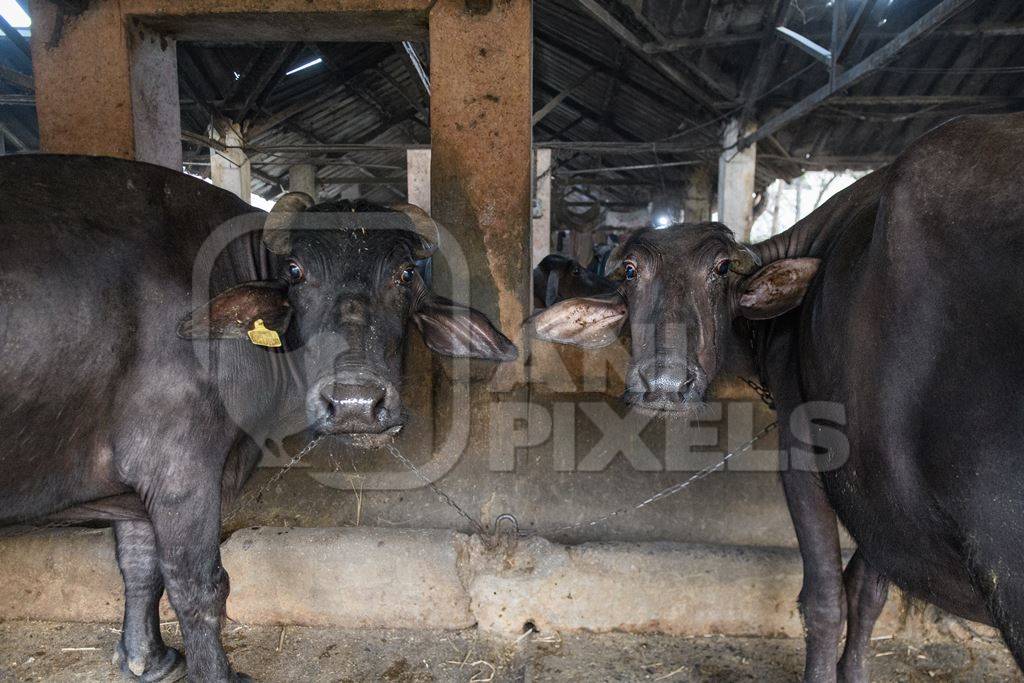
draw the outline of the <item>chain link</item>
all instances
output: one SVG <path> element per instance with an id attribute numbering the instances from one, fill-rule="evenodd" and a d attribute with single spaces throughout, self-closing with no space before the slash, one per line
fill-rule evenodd
<path id="1" fill-rule="evenodd" d="M 740 379 L 757 393 L 759 397 L 766 405 L 770 409 L 775 410 L 776 408 L 775 401 L 772 392 L 764 385 L 760 383 L 741 376 Z"/>
<path id="2" fill-rule="evenodd" d="M 293 467 L 298 463 L 323 440 L 324 436 L 320 435 L 314 438 L 302 449 L 281 469 L 259 489 L 251 492 L 240 498 L 230 513 L 222 518 L 222 526 L 231 520 L 251 503 L 260 501 L 263 495 Z"/>
<path id="3" fill-rule="evenodd" d="M 385 448 L 392 456 L 404 465 L 420 479 L 438 496 L 440 500 L 454 509 L 463 517 L 469 521 L 477 532 L 482 535 L 489 534 L 481 522 L 471 515 L 455 502 L 452 497 L 441 489 L 428 477 L 420 470 L 391 443 L 387 443 Z"/>
<path id="4" fill-rule="evenodd" d="M 661 490 L 644 500 L 631 506 L 620 508 L 598 518 L 557 527 L 553 531 L 562 532 L 600 525 L 615 517 L 641 509 L 658 501 L 676 494 L 698 481 L 723 468 L 731 458 L 748 450 L 759 440 L 776 428 L 777 422 L 772 422 L 764 427 L 749 440 L 738 448 L 725 454 L 720 461 L 697 472 L 687 479 Z M 388 443 L 384 446 L 388 453 L 423 481 L 439 499 L 468 521 L 479 535 L 488 538 L 497 534 L 501 521 L 510 521 L 519 537 L 525 537 L 533 534 L 520 531 L 517 519 L 509 513 L 501 514 L 495 521 L 495 528 L 490 531 L 478 520 L 457 503 L 451 496 L 438 486 L 392 444 Z M 229 514 L 223 517 L 222 524 L 227 523 L 254 501 L 259 502 L 264 494 L 323 440 L 323 435 L 314 438 L 258 490 L 252 491 L 240 499 Z M 16 536 L 46 528 L 70 526 L 75 522 L 53 522 L 42 527 L 31 527 L 9 535 Z M 770 397 L 770 393 L 755 383 L 745 380 L 760 394 L 762 390 Z"/>
<path id="5" fill-rule="evenodd" d="M 720 461 L 697 472 L 687 479 L 661 490 L 644 500 L 634 505 L 621 508 L 593 520 L 579 522 L 555 528 L 554 532 L 562 532 L 587 527 L 592 527 L 606 522 L 614 517 L 638 510 L 680 492 L 692 484 L 723 468 L 731 458 L 752 448 L 756 442 L 776 428 L 777 422 L 772 422 L 763 428 L 744 444 L 724 455 Z M 520 538 L 534 534 L 520 531 L 518 522 L 513 515 L 506 513 L 496 518 L 494 531 L 489 531 L 475 518 L 458 505 L 452 498 L 425 475 L 392 444 L 388 444 L 386 448 L 389 453 L 426 483 L 438 497 L 470 522 L 480 535 L 487 538 L 497 534 L 500 521 L 509 520 L 514 526 Z"/>

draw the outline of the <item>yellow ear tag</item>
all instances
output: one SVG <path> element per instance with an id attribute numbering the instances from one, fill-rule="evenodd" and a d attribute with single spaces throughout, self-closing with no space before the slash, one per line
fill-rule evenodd
<path id="1" fill-rule="evenodd" d="M 266 328 L 262 319 L 257 319 L 253 325 L 253 329 L 249 330 L 247 334 L 250 340 L 254 345 L 277 348 L 282 346 L 280 338 L 276 331 Z"/>

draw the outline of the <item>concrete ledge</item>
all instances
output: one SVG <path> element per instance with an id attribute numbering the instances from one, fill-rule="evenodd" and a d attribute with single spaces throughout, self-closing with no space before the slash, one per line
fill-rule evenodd
<path id="1" fill-rule="evenodd" d="M 480 538 L 445 530 L 401 530 L 366 528 L 260 528 L 237 531 L 222 547 L 223 562 L 231 577 L 230 617 L 243 623 L 359 627 L 461 629 L 477 624 L 482 631 L 515 637 L 529 622 L 541 631 L 656 632 L 681 635 L 800 636 L 802 628 L 796 604 L 802 578 L 799 557 L 794 550 L 659 543 L 592 543 L 566 547 L 535 537 L 488 549 Z M 60 530 L 0 539 L 0 619 L 32 619 L 62 621 L 118 621 L 122 614 L 121 588 L 110 531 Z M 912 606 L 894 594 L 876 628 L 876 634 L 964 638 L 993 631 L 945 615 L 933 607 Z"/>
<path id="2" fill-rule="evenodd" d="M 61 621 L 120 621 L 123 611 L 123 585 L 115 560 L 113 535 L 111 530 L 59 529 L 50 531 L 30 531 L 22 535 L 0 538 L 0 619 L 31 619 Z"/>
<path id="3" fill-rule="evenodd" d="M 726 634 L 735 635 L 800 635 L 801 625 L 795 602 L 800 589 L 801 571 L 795 552 L 782 549 L 731 548 L 660 543 L 591 543 L 573 547 L 559 546 L 538 537 L 520 543 L 514 554 L 504 557 L 483 551 L 478 539 L 473 539 L 473 571 L 469 588 L 479 627 L 485 631 L 521 633 L 524 623 L 531 622 L 541 631 L 603 631 L 658 632 L 682 635 Z"/>
<path id="4" fill-rule="evenodd" d="M 474 625 L 468 596 L 459 578 L 458 560 L 466 544 L 466 536 L 447 530 L 396 530 L 364 527 L 360 528 L 297 529 L 268 528 L 240 530 L 222 546 L 222 561 L 232 581 L 227 613 L 243 623 L 274 624 L 298 624 L 310 626 L 390 627 L 460 629 Z"/>

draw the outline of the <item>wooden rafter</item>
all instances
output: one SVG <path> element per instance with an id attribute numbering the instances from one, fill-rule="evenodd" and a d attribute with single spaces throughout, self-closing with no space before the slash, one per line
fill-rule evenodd
<path id="1" fill-rule="evenodd" d="M 643 41 L 595 0 L 577 0 L 592 16 L 620 39 L 643 60 L 676 85 L 692 99 L 714 113 L 714 104 L 705 92 L 706 87 L 722 96 L 729 96 L 725 93 L 719 92 L 722 88 L 709 79 L 701 86 L 695 83 L 673 65 L 661 58 L 653 57 L 643 50 Z"/>
<path id="2" fill-rule="evenodd" d="M 744 89 L 744 105 L 740 119 L 744 122 L 752 120 L 755 112 L 756 104 L 765 90 L 770 79 L 776 68 L 781 44 L 775 36 L 774 27 L 781 26 L 786 23 L 792 6 L 792 0 L 772 0 L 766 8 L 764 22 L 765 30 L 759 47 L 754 70 Z"/>
<path id="3" fill-rule="evenodd" d="M 785 127 L 794 121 L 805 116 L 839 91 L 851 86 L 876 72 L 890 62 L 909 45 L 975 1 L 973 0 L 943 0 L 938 5 L 888 43 L 877 50 L 862 61 L 782 113 L 768 120 L 753 133 L 741 139 L 737 145 L 742 149 Z"/>

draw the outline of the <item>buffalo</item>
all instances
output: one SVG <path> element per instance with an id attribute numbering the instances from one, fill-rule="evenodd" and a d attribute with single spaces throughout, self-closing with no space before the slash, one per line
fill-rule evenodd
<path id="1" fill-rule="evenodd" d="M 583 268 L 577 261 L 561 254 L 548 254 L 533 271 L 532 278 L 534 308 L 545 308 L 565 299 L 611 292 L 615 287 L 611 282 L 601 275 L 587 268 Z"/>
<path id="2" fill-rule="evenodd" d="M 678 414 L 697 410 L 713 377 L 725 373 L 760 379 L 773 393 L 780 424 L 781 477 L 803 559 L 804 579 L 799 601 L 806 628 L 805 679 L 815 681 L 867 681 L 866 654 L 873 625 L 885 603 L 889 584 L 962 617 L 997 626 L 1019 666 L 1024 666 L 1024 574 L 1020 572 L 1024 542 L 1024 404 L 1021 400 L 1024 291 L 1015 264 L 1024 262 L 1024 198 L 1018 183 L 1024 172 L 1024 115 L 957 118 L 916 140 L 891 164 L 863 178 L 785 232 L 755 245 L 740 245 L 727 227 L 713 222 L 636 232 L 623 248 L 615 294 L 567 300 L 538 314 L 531 323 L 541 339 L 586 346 L 611 344 L 627 324 L 633 337 L 625 400 L 639 409 Z M 843 571 L 836 517 L 856 540 L 857 550 Z M 846 626 L 846 646 L 840 658 L 838 646 Z"/>
<path id="3" fill-rule="evenodd" d="M 218 636 L 229 584 L 219 556 L 221 510 L 254 470 L 267 437 L 296 421 L 314 433 L 385 439 L 406 421 L 400 396 L 402 348 L 409 325 L 418 328 L 427 346 L 438 354 L 496 361 L 514 360 L 517 348 L 479 312 L 433 294 L 415 266 L 438 247 L 438 227 L 423 211 L 407 206 L 386 209 L 356 201 L 315 206 L 306 194 L 285 194 L 269 215 L 259 212 L 232 195 L 186 175 L 143 163 L 81 156 L 31 155 L 0 158 L 0 397 L 0 525 L 57 517 L 113 522 L 125 592 L 124 625 L 114 660 L 129 677 L 144 681 L 176 680 L 186 668 L 191 681 L 245 680 L 232 670 Z M 179 620 L 188 661 L 161 641 L 157 607 L 165 587 Z M 207 286 L 213 298 L 198 297 Z"/>

